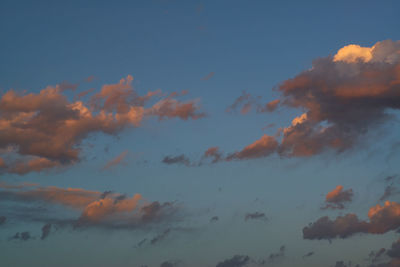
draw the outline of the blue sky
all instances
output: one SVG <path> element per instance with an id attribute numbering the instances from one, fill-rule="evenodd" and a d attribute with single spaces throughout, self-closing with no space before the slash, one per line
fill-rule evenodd
<path id="1" fill-rule="evenodd" d="M 399 237 L 394 228 L 383 233 L 357 232 L 345 237 L 309 239 L 303 237 L 303 228 L 325 216 L 333 220 L 339 215 L 356 214 L 361 221 L 368 221 L 369 208 L 385 202 L 379 199 L 388 185 L 394 188 L 387 200 L 397 205 L 399 184 L 398 115 L 400 96 L 395 73 L 400 47 L 382 62 L 378 62 L 376 49 L 370 62 L 360 56 L 356 62 L 332 60 L 340 49 L 351 44 L 369 48 L 387 39 L 380 51 L 388 52 L 389 46 L 398 47 L 400 38 L 398 12 L 400 5 L 397 1 L 204 1 L 161 1 L 1 1 L 0 6 L 0 128 L 0 157 L 6 163 L 0 167 L 0 215 L 8 218 L 0 226 L 0 266 L 159 266 L 167 260 L 174 266 L 214 266 L 236 255 L 247 255 L 251 258 L 246 265 L 219 265 L 224 266 L 260 266 L 262 258 L 266 260 L 265 266 L 335 266 L 337 260 L 370 267 L 369 252 L 390 247 Z M 94 96 L 107 85 L 121 85 L 120 80 L 129 81 L 130 74 L 134 79 L 127 87 L 142 96 L 159 89 L 163 92 L 142 106 L 147 111 L 138 125 L 123 124 L 123 128 L 106 135 L 103 130 L 88 130 L 72 140 L 72 147 L 78 151 L 77 158 L 62 159 L 33 149 L 23 150 L 24 144 L 34 136 L 30 131 L 17 142 L 6 134 L 9 130 L 1 121 L 25 112 L 18 104 L 28 94 L 37 95 L 49 85 L 53 88 L 66 82 L 78 85 L 74 90 L 53 90 L 69 102 L 81 101 L 96 114 L 107 111 L 106 105 L 96 111 Z M 9 194 L 20 195 L 51 186 L 114 193 L 101 199 L 99 193 L 93 202 L 111 199 L 118 205 L 118 196 L 124 196 L 123 201 L 138 193 L 144 198 L 134 213 L 153 202 L 168 203 L 154 222 L 125 225 L 137 219 L 113 210 L 107 218 L 79 227 L 70 221 L 84 218 L 87 205 L 77 208 L 50 198 L 8 198 Z M 358 76 L 349 82 L 337 75 L 338 93 L 342 82 L 353 91 L 366 87 L 369 104 L 363 105 L 365 97 L 317 102 L 322 106 L 315 110 L 300 96 L 283 86 L 286 80 L 296 77 L 329 79 L 319 70 L 331 64 L 375 71 L 384 78 L 369 81 L 383 87 L 379 94 L 369 94 L 369 89 Z M 283 128 L 289 129 L 293 119 L 307 112 L 313 130 L 333 125 L 334 132 L 343 143 L 340 149 L 327 142 L 309 155 L 297 155 L 285 147 Z M 339 185 L 352 190 L 351 200 L 344 201 L 345 209 L 320 209 L 325 205 L 326 194 Z M 239 153 L 265 134 L 277 140 L 277 146 L 271 153 L 248 157 Z M 163 99 L 192 104 L 195 112 L 206 116 L 185 118 L 178 110 L 170 110 L 170 118 L 155 108 Z M 332 104 L 335 111 L 352 110 L 359 104 L 361 114 L 353 117 L 349 140 L 342 119 L 319 111 Z M 244 91 L 252 96 L 252 110 L 245 115 L 239 111 L 225 112 Z M 56 130 L 62 117 L 46 123 L 48 137 L 66 138 L 71 130 L 67 124 Z M 53 166 L 17 173 L 18 164 L 38 159 L 46 160 Z M 216 163 L 198 164 L 209 147 L 218 147 L 224 156 Z M 55 114 L 61 102 L 51 102 L 45 107 L 39 105 L 32 118 L 42 113 Z M 257 112 L 257 107 L 279 98 L 279 107 L 272 112 Z M 191 163 L 164 164 L 166 157 L 175 158 L 181 155 Z M 42 227 L 47 223 L 52 224 L 49 236 L 41 241 Z M 16 232 L 30 232 L 30 240 L 12 239 Z M 12 91 L 19 95 L 6 106 L 4 97 Z M 151 244 L 150 240 L 169 229 L 162 241 Z M 12 189 L 4 185 L 18 185 L 25 182 L 38 185 Z M 265 216 L 245 221 L 245 215 L 257 212 Z M 323 89 L 303 89 L 318 98 Z M 77 94 L 92 88 L 89 94 L 77 101 Z M 314 145 L 315 135 L 302 139 Z M 386 117 L 378 113 L 368 113 L 377 109 L 392 116 Z M 300 104 L 290 104 L 293 94 Z M 380 261 L 394 260 L 384 254 Z M 187 89 L 187 94 L 169 95 Z M 138 243 L 146 238 L 145 245 L 138 247 Z M 285 246 L 283 254 L 279 254 L 280 246 Z M 110 114 L 118 115 L 120 111 L 112 110 Z M 323 113 L 326 119 L 315 119 Z M 28 146 L 38 145 L 34 139 Z M 209 222 L 216 215 L 219 221 Z M 303 258 L 309 251 L 315 254 Z M 385 177 L 396 176 L 388 182 Z M 21 106 L 30 106 L 30 100 Z"/>

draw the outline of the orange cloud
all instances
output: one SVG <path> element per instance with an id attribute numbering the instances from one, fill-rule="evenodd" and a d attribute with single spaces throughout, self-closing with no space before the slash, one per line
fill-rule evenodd
<path id="1" fill-rule="evenodd" d="M 77 188 L 61 188 L 52 186 L 44 187 L 39 187 L 35 184 L 24 183 L 17 185 L 12 185 L 0 183 L 0 200 L 4 200 L 24 204 L 31 204 L 37 202 L 48 205 L 59 205 L 57 206 L 72 208 L 80 212 L 79 218 L 66 220 L 71 223 L 76 227 L 81 226 L 99 226 L 115 228 L 127 228 L 149 223 L 160 222 L 175 213 L 176 207 L 170 202 L 160 203 L 157 201 L 152 202 L 144 201 L 140 203 L 143 200 L 141 194 L 135 194 L 131 197 L 127 197 L 123 194 L 107 191 L 102 193 L 98 191 L 93 191 Z"/>
<path id="2" fill-rule="evenodd" d="M 139 200 L 143 197 L 139 194 L 136 194 L 131 198 L 115 199 L 107 197 L 106 198 L 97 200 L 90 203 L 86 206 L 81 216 L 81 220 L 93 222 L 98 222 L 112 215 L 125 213 L 134 211 L 137 208 Z"/>
<path id="3" fill-rule="evenodd" d="M 240 159 L 250 159 L 264 157 L 268 156 L 274 152 L 275 152 L 278 147 L 278 143 L 274 137 L 265 134 L 258 140 L 257 140 L 253 143 L 247 146 L 242 150 L 238 152 L 236 152 L 232 154 L 227 157 L 227 160 Z"/>
<path id="4" fill-rule="evenodd" d="M 38 93 L 20 94 L 11 89 L 0 97 L 0 111 L 2 115 L 0 119 L 0 149 L 4 149 L 10 146 L 16 147 L 14 151 L 19 157 L 16 161 L 10 163 L 11 157 L 4 157 L 1 166 L 4 171 L 22 174 L 74 163 L 80 160 L 80 144 L 88 135 L 101 132 L 107 134 L 116 134 L 128 127 L 139 127 L 143 119 L 150 116 L 156 116 L 161 119 L 178 117 L 184 120 L 203 118 L 205 113 L 199 112 L 198 101 L 192 100 L 185 102 L 181 102 L 175 98 L 169 97 L 160 100 L 153 106 L 145 107 L 149 100 L 162 94 L 160 90 L 149 92 L 142 97 L 132 87 L 133 77 L 129 75 L 117 83 L 104 85 L 99 92 L 92 97 L 88 103 L 81 101 L 70 102 L 60 86 L 53 87 L 49 86 Z"/>
<path id="5" fill-rule="evenodd" d="M 359 220 L 355 214 L 347 214 L 343 216 L 339 216 L 334 220 L 330 220 L 327 216 L 323 217 L 303 228 L 303 238 L 308 239 L 330 239 L 338 237 L 345 238 L 357 233 L 383 234 L 400 227 L 400 203 L 386 201 L 384 206 L 378 205 L 371 207 L 368 213 L 369 221 L 365 221 Z"/>
<path id="6" fill-rule="evenodd" d="M 353 194 L 353 189 L 343 190 L 343 186 L 339 185 L 337 187 L 326 195 L 326 200 L 327 204 L 323 209 L 331 208 L 332 209 L 342 209 L 344 208 L 344 204 L 345 202 L 349 202 L 352 200 Z"/>

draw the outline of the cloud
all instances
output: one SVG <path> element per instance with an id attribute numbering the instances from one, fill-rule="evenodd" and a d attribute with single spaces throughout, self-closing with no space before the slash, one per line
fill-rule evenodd
<path id="1" fill-rule="evenodd" d="M 162 162 L 169 165 L 176 164 L 180 164 L 184 165 L 189 166 L 191 165 L 190 160 L 183 154 L 176 156 L 167 156 L 163 158 Z"/>
<path id="2" fill-rule="evenodd" d="M 383 194 L 380 198 L 379 200 L 382 201 L 387 199 L 394 195 L 399 194 L 400 192 L 394 184 L 391 184 L 386 186 Z"/>
<path id="3" fill-rule="evenodd" d="M 400 239 L 396 241 L 397 242 L 392 243 L 391 248 L 387 251 L 387 255 L 392 258 L 400 259 Z"/>
<path id="4" fill-rule="evenodd" d="M 142 239 L 140 242 L 137 243 L 136 247 L 140 247 L 144 245 L 143 244 L 147 241 L 147 238 Z"/>
<path id="5" fill-rule="evenodd" d="M 210 219 L 210 223 L 213 223 L 218 221 L 219 219 L 219 217 L 218 216 L 214 216 Z"/>
<path id="6" fill-rule="evenodd" d="M 277 99 L 273 100 L 269 102 L 263 106 L 260 107 L 256 110 L 259 112 L 271 112 L 275 111 L 279 104 L 281 100 L 280 99 Z"/>
<path id="7" fill-rule="evenodd" d="M 308 157 L 322 153 L 327 150 L 342 152 L 357 147 L 357 143 L 371 130 L 394 118 L 388 111 L 400 109 L 400 41 L 385 40 L 377 43 L 371 47 L 361 47 L 357 45 L 346 46 L 339 50 L 336 55 L 317 59 L 313 61 L 311 68 L 283 82 L 277 86 L 277 91 L 281 93 L 281 97 L 261 106 L 249 93 L 244 93 L 229 107 L 228 112 L 243 106 L 242 113 L 247 113 L 252 105 L 256 105 L 258 112 L 273 111 L 277 106 L 300 109 L 303 113 L 293 119 L 291 125 L 281 128 L 276 137 L 270 137 L 264 136 L 250 145 L 243 152 L 241 157 L 239 152 L 233 153 L 232 159 L 245 160 L 266 157 L 274 153 L 278 154 L 282 157 Z M 251 148 L 256 150 L 248 156 L 242 155 Z"/>
<path id="8" fill-rule="evenodd" d="M 166 98 L 159 101 L 146 111 L 146 115 L 158 116 L 159 120 L 171 118 L 179 118 L 185 120 L 191 119 L 196 120 L 207 116 L 204 112 L 198 112 L 199 108 L 197 101 L 193 100 L 182 103 L 175 99 L 171 98 Z"/>
<path id="9" fill-rule="evenodd" d="M 7 221 L 7 217 L 3 216 L 0 216 L 0 225 L 6 224 L 4 223 Z"/>
<path id="10" fill-rule="evenodd" d="M 27 241 L 31 239 L 33 239 L 33 237 L 31 237 L 30 232 L 26 231 L 27 232 L 17 232 L 14 236 L 10 238 L 10 240 L 14 240 Z"/>
<path id="11" fill-rule="evenodd" d="M 381 257 L 385 254 L 386 250 L 385 248 L 383 248 L 379 249 L 379 250 L 375 252 L 376 251 L 371 251 L 369 255 L 368 256 L 369 261 L 374 264 L 375 263 L 379 261 L 380 259 L 381 261 Z"/>
<path id="12" fill-rule="evenodd" d="M 149 92 L 142 96 L 138 94 L 132 85 L 133 77 L 129 75 L 117 83 L 104 85 L 99 92 L 93 95 L 87 103 L 80 100 L 70 101 L 63 91 L 63 86 L 58 85 L 54 87 L 49 86 L 37 93 L 18 93 L 13 90 L 6 91 L 0 98 L 0 147 L 3 151 L 0 164 L 0 171 L 21 174 L 25 174 L 32 171 L 41 171 L 46 169 L 68 165 L 80 161 L 81 143 L 89 136 L 99 133 L 115 135 L 127 128 L 138 127 L 144 119 L 154 116 L 160 119 L 166 119 L 179 118 L 184 120 L 204 118 L 205 113 L 199 111 L 198 100 L 191 100 L 182 102 L 170 96 L 162 98 L 152 105 L 148 106 L 149 101 L 156 97 L 160 98 L 164 94 L 159 90 Z"/>
<path id="13" fill-rule="evenodd" d="M 173 218 L 178 208 L 171 202 L 159 203 L 158 201 L 150 202 L 144 200 L 141 194 L 134 194 L 131 198 L 123 194 L 107 191 L 102 193 L 98 191 L 92 191 L 76 188 L 69 188 L 65 189 L 52 186 L 28 189 L 15 187 L 11 189 L 6 189 L 0 190 L 0 200 L 19 203 L 23 205 L 31 205 L 37 202 L 41 206 L 43 205 L 56 208 L 64 207 L 66 209 L 77 212 L 79 216 L 74 217 L 67 219 L 64 217 L 57 219 L 57 214 L 51 214 L 53 219 L 48 219 L 40 213 L 35 214 L 35 210 L 29 207 L 33 214 L 27 214 L 25 211 L 21 219 L 29 220 L 31 216 L 35 219 L 46 223 L 42 230 L 42 237 L 47 237 L 51 228 L 48 224 L 55 224 L 70 225 L 75 228 L 80 227 L 97 227 L 115 229 L 125 229 L 143 227 L 165 222 Z"/>
<path id="14" fill-rule="evenodd" d="M 240 96 L 236 99 L 235 100 L 233 104 L 229 106 L 225 111 L 229 113 L 237 111 L 240 107 L 240 113 L 244 115 L 248 113 L 251 109 L 253 105 L 255 102 L 255 100 L 250 93 L 248 93 L 245 91 L 243 91 L 241 96 Z"/>
<path id="15" fill-rule="evenodd" d="M 306 258 L 313 256 L 315 253 L 316 252 L 310 252 L 306 253 L 304 256 L 303 254 L 303 259 Z"/>
<path id="16" fill-rule="evenodd" d="M 252 159 L 256 158 L 265 157 L 275 152 L 278 147 L 278 143 L 275 139 L 274 137 L 264 134 L 260 139 L 242 149 L 241 151 L 235 152 L 227 156 L 226 160 L 228 161 L 235 160 L 239 160 Z"/>
<path id="17" fill-rule="evenodd" d="M 153 238 L 153 240 L 152 238 L 150 242 L 153 246 L 154 245 L 159 242 L 165 239 L 167 235 L 171 232 L 171 229 L 167 228 L 169 229 L 167 229 Z"/>
<path id="18" fill-rule="evenodd" d="M 247 213 L 245 216 L 245 221 L 252 220 L 267 220 L 267 218 L 265 214 L 266 213 L 257 212 L 253 212 L 255 213 Z"/>
<path id="19" fill-rule="evenodd" d="M 344 209 L 344 203 L 353 201 L 352 200 L 353 194 L 353 190 L 351 189 L 343 190 L 343 186 L 342 185 L 338 185 L 335 189 L 328 193 L 325 200 L 326 204 L 322 209 Z"/>
<path id="20" fill-rule="evenodd" d="M 51 225 L 52 224 L 48 223 L 44 225 L 41 230 L 42 230 L 41 240 L 42 240 L 46 239 L 49 235 L 51 230 Z"/>
<path id="21" fill-rule="evenodd" d="M 224 260 L 223 262 L 219 262 L 216 266 L 217 267 L 242 267 L 247 265 L 251 260 L 249 256 L 243 255 L 235 255 L 230 259 Z"/>
<path id="22" fill-rule="evenodd" d="M 202 80 L 206 81 L 212 78 L 215 74 L 214 72 L 210 72 L 210 73 L 203 77 Z"/>
<path id="23" fill-rule="evenodd" d="M 279 250 L 279 252 L 275 253 L 271 253 L 268 258 L 268 261 L 271 263 L 281 259 L 285 256 L 285 252 L 286 248 L 285 246 L 281 246 Z"/>
<path id="24" fill-rule="evenodd" d="M 338 216 L 335 220 L 331 220 L 326 216 L 322 217 L 315 222 L 303 228 L 303 239 L 328 239 L 328 240 L 339 237 L 342 238 L 346 238 L 357 233 L 383 234 L 389 231 L 398 229 L 400 226 L 400 203 L 386 201 L 383 206 L 379 205 L 370 208 L 368 213 L 369 221 L 365 221 L 359 220 L 355 214 L 347 214 L 343 216 Z"/>
<path id="25" fill-rule="evenodd" d="M 212 158 L 211 163 L 216 163 L 224 159 L 223 158 L 223 157 L 221 152 L 220 152 L 218 147 L 209 147 L 204 153 L 202 158 L 202 162 L 205 159 Z"/>
<path id="26" fill-rule="evenodd" d="M 106 163 L 106 164 L 103 168 L 104 170 L 109 169 L 121 163 L 125 158 L 128 153 L 128 151 L 126 150 L 124 151 L 116 157 Z"/>

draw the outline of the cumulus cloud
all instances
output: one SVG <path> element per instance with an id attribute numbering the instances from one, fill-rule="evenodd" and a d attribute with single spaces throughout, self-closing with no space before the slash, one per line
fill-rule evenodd
<path id="1" fill-rule="evenodd" d="M 353 194 L 353 190 L 351 189 L 343 190 L 343 186 L 342 185 L 338 185 L 335 189 L 328 193 L 325 200 L 326 204 L 322 209 L 344 209 L 344 204 L 347 202 L 351 202 L 352 200 Z"/>
<path id="2" fill-rule="evenodd" d="M 357 233 L 383 234 L 389 231 L 398 229 L 400 226 L 400 203 L 386 201 L 383 206 L 379 205 L 370 208 L 368 213 L 369 221 L 362 221 L 354 214 L 347 214 L 343 216 L 339 216 L 334 220 L 329 219 L 329 217 L 325 216 L 303 228 L 303 238 L 306 239 L 329 239 L 328 240 L 339 237 L 340 238 L 346 238 Z"/>
<path id="3" fill-rule="evenodd" d="M 243 153 L 237 152 L 227 159 L 245 160 L 266 157 L 274 153 L 284 157 L 304 157 L 316 155 L 328 150 L 342 152 L 355 147 L 362 137 L 366 136 L 368 131 L 383 124 L 394 117 L 387 111 L 400 109 L 400 41 L 385 40 L 377 43 L 371 47 L 361 47 L 357 45 L 351 45 L 343 47 L 334 55 L 314 60 L 311 68 L 300 73 L 296 76 L 281 83 L 276 89 L 281 93 L 281 97 L 262 106 L 256 105 L 258 111 L 273 111 L 277 106 L 301 109 L 303 113 L 293 119 L 291 125 L 280 129 L 275 137 L 265 135 L 244 149 Z M 253 104 L 254 100 L 249 93 L 243 93 L 228 109 L 228 111 L 242 107 L 242 113 L 246 113 Z M 253 152 L 248 154 L 244 152 Z"/>
<path id="4" fill-rule="evenodd" d="M 66 85 L 49 86 L 37 93 L 19 93 L 13 90 L 6 91 L 0 98 L 0 147 L 2 154 L 0 165 L 0 170 L 4 172 L 23 174 L 33 171 L 39 171 L 59 166 L 71 164 L 79 161 L 81 150 L 80 145 L 88 136 L 98 133 L 114 135 L 129 127 L 139 127 L 143 120 L 151 116 L 163 119 L 179 118 L 184 120 L 201 118 L 206 115 L 199 111 L 198 100 L 191 100 L 182 102 L 171 96 L 162 98 L 152 105 L 148 106 L 149 101 L 157 97 L 164 96 L 160 90 L 148 93 L 142 96 L 138 94 L 132 85 L 133 77 L 129 75 L 117 83 L 104 85 L 99 92 L 93 95 L 87 103 L 80 100 L 71 101 L 63 93 Z"/>
<path id="5" fill-rule="evenodd" d="M 159 203 L 158 201 L 150 202 L 144 200 L 141 194 L 134 194 L 131 198 L 123 194 L 108 191 L 104 192 L 92 191 L 76 188 L 67 188 L 67 189 L 51 186 L 46 187 L 38 187 L 29 189 L 14 187 L 0 190 L 0 200 L 19 203 L 24 205 L 33 204 L 37 201 L 39 205 L 47 205 L 68 208 L 81 214 L 77 218 L 65 219 L 66 222 L 74 227 L 89 227 L 93 226 L 106 228 L 123 229 L 141 227 L 146 225 L 160 223 L 174 215 L 178 209 L 172 202 Z M 50 223 L 54 222 L 56 225 L 60 220 L 54 219 L 50 221 L 42 220 L 47 223 L 42 229 L 42 235 L 43 239 L 47 237 L 51 229 Z"/>

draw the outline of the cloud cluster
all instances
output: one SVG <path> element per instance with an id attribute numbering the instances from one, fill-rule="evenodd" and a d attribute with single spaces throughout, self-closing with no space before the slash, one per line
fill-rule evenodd
<path id="1" fill-rule="evenodd" d="M 322 239 L 345 238 L 358 233 L 382 234 L 400 228 L 400 203 L 386 201 L 384 206 L 378 205 L 371 207 L 368 213 L 369 221 L 360 220 L 355 214 L 347 214 L 343 216 L 339 216 L 334 220 L 329 219 L 329 217 L 325 216 L 303 228 L 303 239 Z"/>
<path id="2" fill-rule="evenodd" d="M 302 72 L 296 76 L 281 83 L 277 88 L 282 96 L 262 106 L 258 105 L 258 99 L 245 92 L 227 109 L 228 112 L 239 109 L 242 114 L 247 114 L 255 104 L 258 112 L 274 111 L 279 106 L 299 109 L 304 112 L 293 119 L 291 125 L 279 129 L 275 136 L 265 135 L 240 151 L 232 153 L 225 157 L 218 151 L 220 156 L 217 160 L 213 158 L 212 163 L 234 160 L 244 160 L 267 157 L 275 152 L 282 157 L 303 157 L 315 155 L 328 150 L 340 152 L 353 148 L 368 131 L 394 117 L 387 111 L 400 109 L 400 41 L 385 40 L 377 43 L 371 47 L 361 47 L 357 45 L 349 45 L 342 48 L 333 56 L 313 60 L 312 68 Z"/>
<path id="3" fill-rule="evenodd" d="M 43 205 L 63 207 L 81 214 L 75 218 L 64 220 L 73 227 L 99 227 L 117 229 L 122 229 L 142 227 L 153 224 L 160 223 L 174 215 L 178 209 L 172 202 L 159 203 L 158 201 L 150 202 L 144 200 L 140 194 L 136 194 L 131 197 L 122 194 L 109 191 L 104 192 L 92 191 L 76 188 L 68 188 L 66 189 L 52 186 L 46 187 L 36 187 L 27 189 L 26 187 L 19 188 L 17 187 L 10 189 L 8 188 L 0 190 L 0 200 L 4 201 L 8 201 L 25 205 L 37 203 Z M 46 222 L 42 229 L 42 239 L 45 239 L 49 234 L 53 223 L 57 223 L 63 220 L 54 218 L 47 221 L 45 217 L 37 219 Z M 29 215 L 24 218 L 28 219 Z"/>
<path id="4" fill-rule="evenodd" d="M 117 83 L 104 85 L 99 92 L 93 95 L 87 103 L 80 100 L 70 101 L 63 91 L 65 86 L 49 86 L 37 93 L 19 93 L 13 90 L 6 91 L 0 98 L 0 147 L 2 156 L 0 158 L 0 171 L 14 173 L 23 174 L 33 171 L 37 171 L 74 163 L 80 160 L 81 144 L 88 136 L 98 133 L 114 135 L 129 127 L 139 127 L 143 120 L 152 116 L 162 119 L 179 118 L 184 120 L 201 118 L 206 115 L 199 111 L 198 100 L 190 100 L 186 102 L 182 102 L 173 97 L 180 94 L 165 95 L 159 90 L 141 96 L 134 89 L 132 85 L 133 77 L 129 75 Z M 156 97 L 162 98 L 147 108 L 148 102 Z"/>

